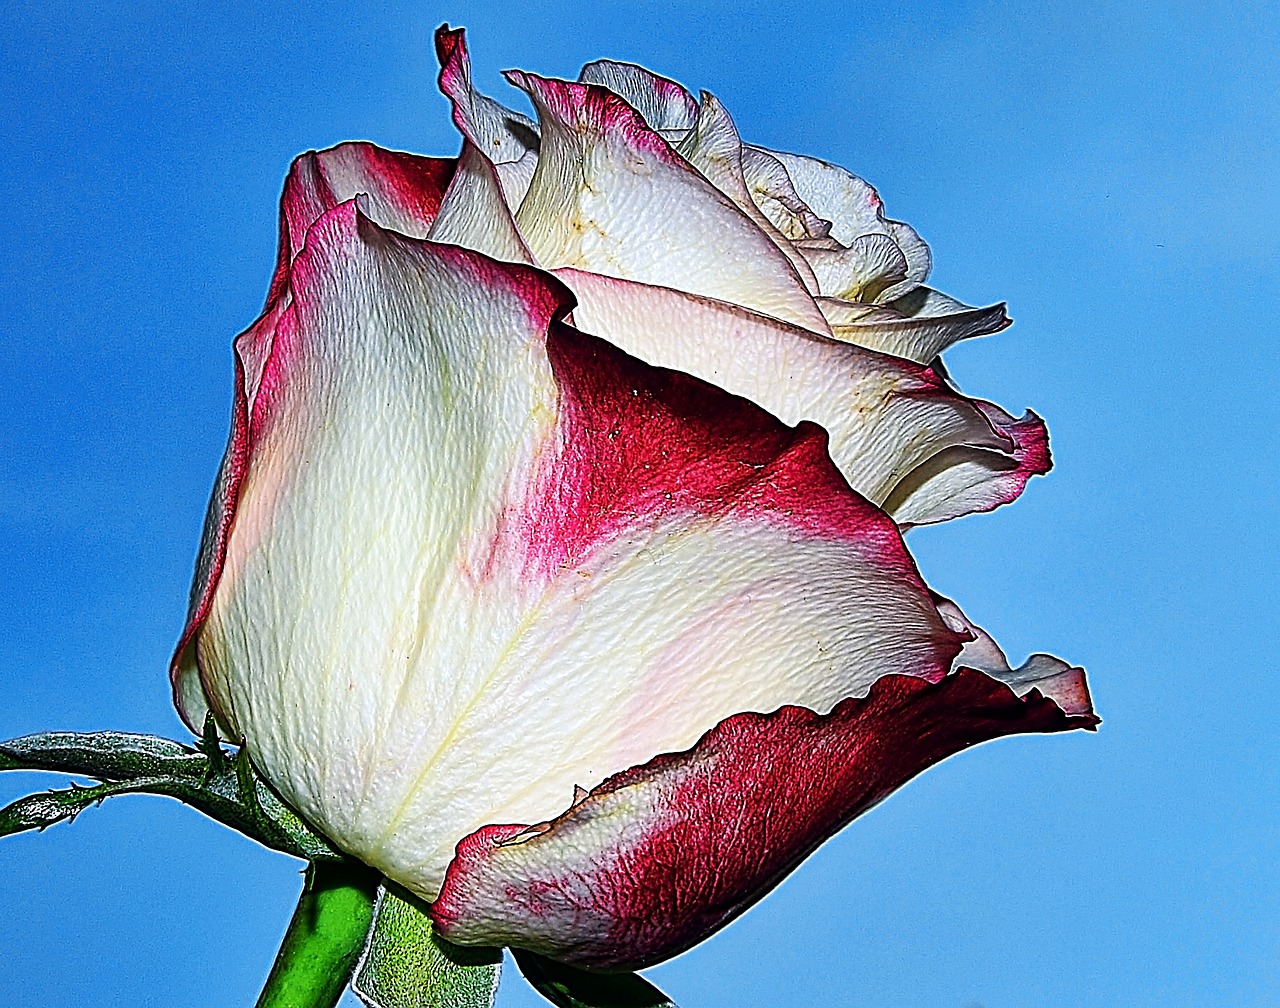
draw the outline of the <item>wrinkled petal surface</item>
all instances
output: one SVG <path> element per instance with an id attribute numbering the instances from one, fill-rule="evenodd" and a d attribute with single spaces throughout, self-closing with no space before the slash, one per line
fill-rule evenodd
<path id="1" fill-rule="evenodd" d="M 514 944 L 582 967 L 633 970 L 669 958 L 708 936 L 764 895 L 818 845 L 929 765 L 980 742 L 1015 733 L 1059 731 L 1096 725 L 1092 711 L 1067 712 L 1027 680 L 1013 687 L 975 669 L 963 669 L 937 681 L 895 674 L 878 680 L 866 698 L 845 700 L 825 716 L 793 706 L 767 714 L 741 714 L 718 725 L 687 752 L 664 756 L 610 779 L 554 821 L 532 830 L 523 825 L 492 826 L 463 840 L 432 914 L 440 932 L 453 941 L 493 945 Z"/>
<path id="2" fill-rule="evenodd" d="M 655 370 L 555 320 L 571 307 L 568 291 L 542 273 L 383 230 L 348 202 L 315 222 L 289 271 L 290 304 L 279 317 L 254 403 L 225 564 L 194 641 L 203 687 L 229 734 L 244 737 L 256 762 L 287 799 L 337 843 L 427 899 L 435 896 L 459 836 L 490 823 L 556 815 L 578 784 L 592 786 L 616 770 L 692 744 L 708 727 L 743 709 L 769 710 L 793 702 L 824 711 L 888 673 L 941 675 L 961 640 L 941 622 L 889 519 L 849 490 L 827 459 L 824 436 L 816 428 L 786 429 L 753 405 L 682 375 Z"/>
<path id="3" fill-rule="evenodd" d="M 566 267 L 671 287 L 736 303 L 819 332 L 830 330 L 799 274 L 774 242 L 729 198 L 693 168 L 621 98 L 602 87 L 547 79 L 513 70 L 508 79 L 528 92 L 539 112 L 542 137 L 541 151 L 530 188 L 516 216 L 520 229 L 539 264 L 549 269 Z"/>
<path id="4" fill-rule="evenodd" d="M 279 252 L 266 307 L 257 321 L 235 341 L 235 379 L 230 436 L 209 503 L 190 595 L 188 617 L 170 672 L 176 705 L 193 731 L 201 731 L 208 707 L 192 648 L 196 631 L 207 616 L 223 568 L 236 504 L 249 462 L 251 416 L 264 369 L 274 347 L 277 325 L 291 307 L 290 269 L 312 224 L 327 212 L 360 193 L 368 210 L 388 227 L 409 235 L 426 235 L 433 223 L 456 168 L 455 161 L 386 150 L 364 142 L 350 142 L 322 151 L 303 154 L 292 163 L 281 198 Z"/>
<path id="5" fill-rule="evenodd" d="M 925 366 L 801 330 L 736 306 L 680 292 L 572 270 L 557 271 L 579 298 L 574 320 L 585 330 L 602 334 L 629 353 L 660 366 L 678 368 L 755 402 L 789 424 L 811 419 L 829 431 L 831 455 L 850 485 L 906 525 L 924 524 L 992 508 L 1017 496 L 1031 475 L 1048 469 L 1047 441 L 1041 421 L 1032 415 L 1017 421 L 989 404 L 958 395 Z"/>

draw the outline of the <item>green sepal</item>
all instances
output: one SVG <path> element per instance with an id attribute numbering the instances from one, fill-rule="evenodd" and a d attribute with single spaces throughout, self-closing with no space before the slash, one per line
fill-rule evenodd
<path id="1" fill-rule="evenodd" d="M 198 778 L 203 772 L 208 760 L 201 753 L 177 742 L 154 736 L 105 731 L 93 733 L 52 732 L 27 736 L 0 743 L 0 770 L 45 770 L 91 777 L 104 781 L 118 781 L 153 776 L 185 775 Z"/>
<path id="2" fill-rule="evenodd" d="M 52 732 L 0 742 L 0 770 L 30 770 L 66 773 L 95 778 L 99 784 L 29 795 L 0 810 L 0 836 L 32 829 L 42 830 L 58 822 L 71 819 L 90 806 L 115 795 L 134 793 L 157 794 L 175 798 L 273 849 L 311 861 L 340 861 L 344 857 L 291 810 L 256 771 L 245 751 L 222 748 L 211 717 L 206 720 L 204 734 L 195 748 L 160 737 L 114 732 L 82 733 Z"/>
<path id="3" fill-rule="evenodd" d="M 521 949 L 512 949 L 512 954 L 521 972 L 535 989 L 558 1008 L 676 1008 L 675 1004 L 657 988 L 636 973 L 592 973 L 565 965 Z"/>
<path id="4" fill-rule="evenodd" d="M 403 897 L 384 885 L 380 892 L 366 947 L 352 982 L 352 989 L 369 1008 L 492 1008 L 498 988 L 502 956 L 500 948 L 455 946 L 434 934 L 431 919 L 406 893 Z"/>

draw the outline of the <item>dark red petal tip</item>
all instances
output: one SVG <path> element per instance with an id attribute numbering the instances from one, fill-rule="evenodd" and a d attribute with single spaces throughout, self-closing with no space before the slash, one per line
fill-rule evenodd
<path id="1" fill-rule="evenodd" d="M 826 839 L 928 766 L 980 742 L 1011 734 L 1093 728 L 1098 720 L 1091 712 L 1072 716 L 1034 690 L 1019 698 L 1009 686 L 981 672 L 965 668 L 934 683 L 913 676 L 887 675 L 875 683 L 867 697 L 846 699 L 826 715 L 790 706 L 769 714 L 743 713 L 720 723 L 687 752 L 664 755 L 607 779 L 586 798 L 539 832 L 520 825 L 488 826 L 460 842 L 432 916 L 443 935 L 454 941 L 516 945 L 587 969 L 634 969 L 660 962 L 703 940 L 762 897 Z"/>

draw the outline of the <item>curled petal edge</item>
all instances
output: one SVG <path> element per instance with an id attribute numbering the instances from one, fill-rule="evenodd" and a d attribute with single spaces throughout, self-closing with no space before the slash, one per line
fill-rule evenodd
<path id="1" fill-rule="evenodd" d="M 436 30 L 435 43 L 440 70 L 438 80 L 440 90 L 451 103 L 453 121 L 462 136 L 492 163 L 500 180 L 504 197 L 512 210 L 519 206 L 529 186 L 538 157 L 540 142 L 537 123 L 527 117 L 504 106 L 475 89 L 471 77 L 470 59 L 464 29 L 452 29 L 446 24 Z"/>
<path id="2" fill-rule="evenodd" d="M 977 444 L 957 445 L 939 452 L 907 474 L 884 503 L 903 529 L 947 521 L 969 514 L 985 513 L 1016 500 L 1024 491 L 1030 478 L 1047 474 L 1053 467 L 1048 431 L 1042 417 L 1029 410 L 1021 417 L 1015 417 L 994 404 L 971 398 L 970 403 L 985 417 L 993 433 L 1008 446 L 999 450 Z"/>
<path id="3" fill-rule="evenodd" d="M 832 298 L 821 297 L 816 300 L 831 326 L 834 338 L 928 365 L 937 359 L 940 354 L 962 340 L 994 334 L 1012 325 L 1003 302 L 981 307 L 969 306 L 948 298 L 954 307 L 947 311 L 911 314 L 902 310 L 905 299 L 886 305 L 873 305 Z M 928 290 L 918 286 L 915 291 Z"/>
<path id="4" fill-rule="evenodd" d="M 722 721 L 686 752 L 664 755 L 607 779 L 554 821 L 537 825 L 490 825 L 463 839 L 431 913 L 439 932 L 455 943 L 515 945 L 579 967 L 609 971 L 643 968 L 676 955 L 709 936 L 758 901 L 823 842 L 928 766 L 980 742 L 1011 734 L 1095 728 L 1099 720 L 1088 707 L 1082 670 L 1054 668 L 1053 695 L 1064 698 L 1066 710 L 1025 677 L 1011 685 L 977 669 L 962 668 L 935 681 L 894 673 L 877 680 L 866 697 L 845 699 L 826 715 L 792 705 L 768 714 L 742 713 Z"/>

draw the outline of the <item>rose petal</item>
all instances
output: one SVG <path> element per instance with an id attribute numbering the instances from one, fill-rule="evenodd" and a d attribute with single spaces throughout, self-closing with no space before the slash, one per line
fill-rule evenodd
<path id="1" fill-rule="evenodd" d="M 504 106 L 474 89 L 471 79 L 469 55 L 466 46 L 464 29 L 451 30 L 446 24 L 436 32 L 436 48 L 440 66 L 439 87 L 453 105 L 453 121 L 463 136 L 495 165 L 509 208 L 519 207 L 532 178 L 538 157 L 539 141 L 537 124 L 527 117 Z"/>
<path id="2" fill-rule="evenodd" d="M 894 220 L 886 220 L 885 223 L 892 237 L 902 251 L 907 261 L 906 277 L 898 284 L 886 290 L 879 295 L 878 300 L 887 301 L 902 296 L 926 280 L 932 270 L 932 255 L 929 247 L 910 224 Z"/>
<path id="3" fill-rule="evenodd" d="M 453 942 L 518 946 L 580 967 L 633 970 L 662 961 L 703 940 L 761 898 L 817 846 L 925 768 L 974 744 L 1010 734 L 1092 728 L 1098 721 L 1089 710 L 1069 714 L 1033 688 L 1019 698 L 1009 686 L 976 670 L 964 669 L 939 681 L 895 675 L 877 680 L 866 699 L 847 699 L 825 716 L 792 705 L 770 714 L 742 713 L 719 724 L 687 752 L 663 756 L 607 780 L 556 820 L 532 831 L 523 825 L 491 825 L 462 841 L 431 914 L 440 933 Z"/>
<path id="4" fill-rule="evenodd" d="M 212 603 L 213 592 L 221 577 L 238 494 L 246 472 L 248 447 L 248 407 L 244 387 L 244 366 L 236 356 L 231 432 L 207 508 L 189 600 L 187 621 L 169 667 L 175 707 L 192 732 L 201 733 L 210 708 L 201 679 L 193 647 L 195 637 L 207 616 Z"/>
<path id="5" fill-rule="evenodd" d="M 790 179 L 798 196 L 815 215 L 831 223 L 830 237 L 848 249 L 864 235 L 884 235 L 897 246 L 905 263 L 902 278 L 890 284 L 876 285 L 874 295 L 859 299 L 883 301 L 902 295 L 924 281 L 931 270 L 931 254 L 927 245 L 909 224 L 885 218 L 879 194 L 868 183 L 839 166 L 814 158 L 757 148 L 758 157 L 774 160 L 782 165 Z M 842 298 L 850 295 L 824 291 Z"/>
<path id="6" fill-rule="evenodd" d="M 995 333 L 1011 325 L 1003 303 L 985 307 L 969 306 L 927 287 L 918 286 L 905 295 L 885 304 L 877 305 L 827 298 L 817 298 L 819 306 L 830 323 L 835 338 L 926 364 L 932 363 L 943 351 L 963 339 Z"/>
<path id="7" fill-rule="evenodd" d="M 288 233 L 290 256 L 296 255 L 309 228 L 324 213 L 360 194 L 366 199 L 366 211 L 376 217 L 384 226 L 414 237 L 424 237 L 435 217 L 456 165 L 454 159 L 434 158 L 387 150 L 366 142 L 347 142 L 325 150 L 308 152 L 296 159 L 291 167 L 282 201 L 282 217 Z"/>
<path id="8" fill-rule="evenodd" d="M 704 91 L 693 127 L 684 131 L 684 136 L 676 148 L 677 153 L 729 198 L 766 234 L 787 258 L 810 292 L 816 295 L 820 290 L 819 281 L 806 258 L 757 206 L 748 189 L 743 166 L 743 145 L 732 119 L 714 95 Z"/>
<path id="9" fill-rule="evenodd" d="M 439 212 L 427 236 L 433 241 L 458 245 L 504 261 L 534 265 L 534 260 L 517 228 L 514 218 L 506 202 L 495 165 L 468 140 L 458 160 L 458 167 L 441 204 Z"/>
<path id="10" fill-rule="evenodd" d="M 794 241 L 830 238 L 831 223 L 818 217 L 799 196 L 784 165 L 768 151 L 745 144 L 742 153 L 744 176 L 752 199 L 781 232 Z"/>
<path id="11" fill-rule="evenodd" d="M 763 710 L 794 702 L 822 711 L 890 672 L 942 676 L 959 642 L 942 623 L 890 520 L 847 489 L 828 459 L 821 430 L 784 428 L 757 407 L 681 374 L 651 369 L 603 342 L 552 321 L 570 308 L 569 292 L 543 273 L 383 230 L 348 204 L 314 224 L 288 278 L 292 300 L 278 320 L 249 420 L 248 458 L 220 579 L 194 643 L 203 683 L 230 734 L 243 736 L 256 764 L 289 802 L 336 843 L 425 898 L 435 897 L 458 837 L 491 821 L 550 818 L 579 784 L 688 744 L 743 704 Z"/>
<path id="12" fill-rule="evenodd" d="M 582 67 L 578 80 L 582 83 L 598 85 L 618 95 L 640 114 L 649 126 L 673 143 L 678 142 L 694 125 L 699 112 L 698 104 L 689 92 L 680 84 L 635 64 L 599 59 Z"/>
<path id="13" fill-rule="evenodd" d="M 513 70 L 507 77 L 533 97 L 542 125 L 542 148 L 533 182 L 516 216 L 520 229 L 538 262 L 546 267 L 570 267 L 663 285 L 746 305 L 765 314 L 825 333 L 829 328 L 798 274 L 772 240 L 727 197 L 677 155 L 662 137 L 648 127 L 638 113 L 616 95 L 600 87 L 550 80 Z"/>
<path id="14" fill-rule="evenodd" d="M 1047 430 L 1042 419 L 1030 410 L 1022 418 L 1015 418 L 996 405 L 979 400 L 968 400 L 987 417 L 991 425 L 1011 447 L 995 450 L 976 444 L 952 447 L 935 455 L 900 481 L 883 505 L 903 527 L 943 522 L 967 514 L 985 512 L 1011 502 L 1021 495 L 1030 477 L 1047 473 L 1052 467 Z"/>
<path id="15" fill-rule="evenodd" d="M 762 165 L 777 164 L 785 171 L 796 195 L 811 212 L 830 223 L 829 236 L 847 247 L 859 235 L 869 233 L 887 233 L 882 200 L 873 186 L 842 167 L 814 158 L 754 147 Z"/>
<path id="16" fill-rule="evenodd" d="M 280 207 L 280 236 L 277 260 L 266 307 L 257 321 L 235 341 L 235 385 L 230 438 L 213 490 L 200 545 L 186 623 L 170 671 L 176 707 L 192 730 L 200 732 L 208 707 L 191 647 L 196 631 L 205 618 L 225 560 L 226 547 L 251 442 L 250 417 L 265 365 L 273 348 L 277 323 L 293 303 L 289 283 L 290 264 L 302 247 L 309 228 L 326 212 L 360 194 L 367 212 L 374 214 L 382 225 L 412 236 L 425 235 L 432 225 L 455 170 L 455 161 L 386 150 L 365 142 L 347 142 L 322 151 L 310 151 L 295 159 L 287 176 Z"/>
<path id="17" fill-rule="evenodd" d="M 1009 685 L 1018 696 L 1025 696 L 1033 689 L 1050 699 L 1069 715 L 1089 716 L 1093 714 L 1092 703 L 1083 670 L 1051 655 L 1035 653 L 1017 669 L 1012 668 L 1003 651 L 987 632 L 969 620 L 953 601 L 935 595 L 939 613 L 948 626 L 969 638 L 953 662 L 953 669 L 972 668 Z"/>
<path id="18" fill-rule="evenodd" d="M 580 299 L 574 318 L 581 328 L 604 335 L 627 352 L 659 366 L 677 368 L 752 400 L 789 424 L 811 419 L 829 431 L 831 455 L 852 487 L 905 524 L 922 524 L 993 507 L 1017 496 L 1031 474 L 1047 471 L 1048 457 L 1043 425 L 1034 415 L 1017 422 L 988 404 L 959 395 L 928 369 L 911 362 L 819 336 L 735 306 L 682 292 L 569 270 L 556 271 Z"/>
<path id="19" fill-rule="evenodd" d="M 872 302 L 884 291 L 906 279 L 908 268 L 907 260 L 898 244 L 889 236 L 882 234 L 865 234 L 855 238 L 848 248 L 804 248 L 804 254 L 817 280 L 819 293 L 825 298 Z"/>

